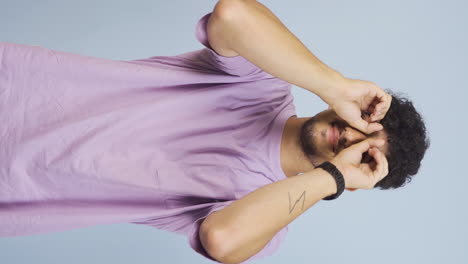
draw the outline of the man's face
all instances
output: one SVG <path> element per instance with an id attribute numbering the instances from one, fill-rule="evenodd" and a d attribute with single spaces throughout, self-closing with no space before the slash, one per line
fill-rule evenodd
<path id="1" fill-rule="evenodd" d="M 318 164 L 333 159 L 339 152 L 345 148 L 368 138 L 383 138 L 386 142 L 379 150 L 386 154 L 388 150 L 388 144 L 385 130 L 378 131 L 368 135 L 352 127 L 342 119 L 332 110 L 328 108 L 328 110 L 323 111 L 306 121 L 301 128 L 300 137 L 303 152 L 314 162 Z M 363 156 L 363 162 L 370 162 L 370 158 L 367 154 Z M 363 114 L 363 120 L 370 121 L 369 116 Z"/>

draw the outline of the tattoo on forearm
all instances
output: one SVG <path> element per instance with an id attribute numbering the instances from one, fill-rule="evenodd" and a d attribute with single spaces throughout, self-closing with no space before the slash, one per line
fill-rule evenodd
<path id="1" fill-rule="evenodd" d="M 291 196 L 289 192 L 288 191 L 289 201 L 289 213 L 291 213 L 294 209 L 297 203 L 301 201 L 299 200 L 302 200 L 302 208 L 301 208 L 303 211 L 305 201 L 305 197 L 306 191 L 304 191 L 299 198 L 295 201 L 293 206 L 291 208 Z"/>

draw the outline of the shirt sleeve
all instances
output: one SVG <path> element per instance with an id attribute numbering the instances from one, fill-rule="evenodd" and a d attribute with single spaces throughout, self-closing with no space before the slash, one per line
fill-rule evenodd
<path id="1" fill-rule="evenodd" d="M 202 17 L 198 22 L 196 26 L 195 34 L 198 41 L 205 46 L 204 50 L 209 58 L 214 67 L 223 72 L 231 75 L 240 76 L 255 75 L 259 78 L 273 78 L 273 76 L 265 72 L 254 64 L 245 58 L 239 55 L 232 57 L 228 57 L 220 55 L 212 48 L 208 40 L 207 26 L 208 20 L 212 13 L 212 11 Z"/>
<path id="2" fill-rule="evenodd" d="M 202 212 L 200 218 L 196 219 L 188 235 L 188 240 L 191 247 L 197 252 L 203 256 L 215 262 L 222 263 L 209 255 L 202 245 L 199 236 L 199 231 L 201 224 L 206 217 L 213 212 L 218 211 L 224 208 L 230 204 L 235 201 L 229 201 L 219 202 L 208 208 L 203 212 Z M 245 264 L 250 262 L 252 260 L 261 258 L 272 255 L 278 250 L 280 245 L 284 239 L 288 231 L 288 226 L 286 226 L 278 232 L 265 246 L 263 249 L 240 264 Z"/>

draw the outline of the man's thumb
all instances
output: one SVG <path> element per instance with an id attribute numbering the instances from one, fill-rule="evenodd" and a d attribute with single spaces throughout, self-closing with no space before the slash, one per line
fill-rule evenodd
<path id="1" fill-rule="evenodd" d="M 374 147 L 374 146 L 377 147 L 381 146 L 385 143 L 383 139 L 369 138 L 367 139 L 362 141 L 351 146 L 349 147 L 352 148 L 356 148 L 359 152 L 363 153 L 369 150 L 369 148 Z"/>

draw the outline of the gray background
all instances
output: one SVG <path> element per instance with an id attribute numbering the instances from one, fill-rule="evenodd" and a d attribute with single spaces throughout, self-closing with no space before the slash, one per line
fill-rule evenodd
<path id="1" fill-rule="evenodd" d="M 287 237 L 275 255 L 255 262 L 262 263 L 468 263 L 468 219 L 465 189 L 468 183 L 468 176 L 463 165 L 465 160 L 467 120 L 465 102 L 467 84 L 466 80 L 468 5 L 464 0 L 416 1 L 412 0 L 374 1 L 370 0 L 288 1 L 262 1 L 320 60 L 348 77 L 369 80 L 383 87 L 408 94 L 425 118 L 432 142 L 419 173 L 407 187 L 392 191 L 364 190 L 345 192 L 337 201 L 321 201 L 291 223 Z M 85 0 L 77 1 L 0 1 L 0 40 L 41 46 L 56 50 L 110 59 L 131 60 L 160 55 L 174 55 L 203 48 L 194 35 L 195 25 L 199 18 L 213 9 L 216 1 L 118 1 L 114 0 L 98 1 Z M 185 237 L 149 227 L 129 224 L 116 224 L 27 237 L 0 238 L 0 262 L 8 263 L 212 263 L 190 249 Z M 311 92 L 295 86 L 293 90 L 298 117 L 311 116 L 327 107 Z"/>

